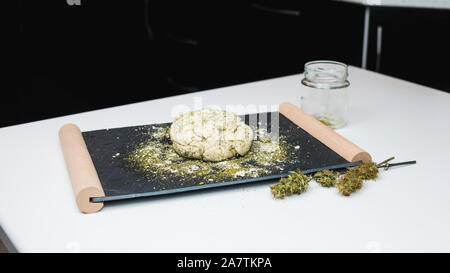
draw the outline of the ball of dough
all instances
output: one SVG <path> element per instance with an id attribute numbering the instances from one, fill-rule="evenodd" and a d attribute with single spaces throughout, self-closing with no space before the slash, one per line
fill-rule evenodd
<path id="1" fill-rule="evenodd" d="M 175 151 L 180 155 L 188 158 L 201 159 L 205 161 L 220 161 L 228 159 L 237 155 L 245 155 L 251 147 L 253 139 L 253 130 L 247 125 L 235 114 L 227 111 L 205 108 L 207 109 L 197 110 L 182 114 L 175 119 L 170 128 L 170 135 Z"/>

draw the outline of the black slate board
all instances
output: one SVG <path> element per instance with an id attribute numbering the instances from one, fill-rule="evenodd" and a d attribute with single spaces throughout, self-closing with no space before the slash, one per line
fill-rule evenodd
<path id="1" fill-rule="evenodd" d="M 83 136 L 105 192 L 105 197 L 97 197 L 92 199 L 93 202 L 100 202 L 141 197 L 168 194 L 217 187 L 277 179 L 288 175 L 289 171 L 300 170 L 306 173 L 311 173 L 323 169 L 336 169 L 359 164 L 357 163 L 350 163 L 282 115 L 276 112 L 279 117 L 279 134 L 285 136 L 288 143 L 301 148 L 295 150 L 295 161 L 279 163 L 283 169 L 276 168 L 270 169 L 270 173 L 260 177 L 242 177 L 237 180 L 216 182 L 207 184 L 199 185 L 200 179 L 178 183 L 176 176 L 149 182 L 142 174 L 130 171 L 122 157 L 132 146 L 145 140 L 148 135 L 142 133 L 152 130 L 153 125 L 148 125 L 91 131 L 83 132 Z M 269 118 L 261 118 L 265 127 L 270 129 L 272 113 L 261 113 L 242 116 L 248 125 L 249 120 L 260 119 L 261 114 Z M 169 122 L 157 126 L 170 126 Z"/>

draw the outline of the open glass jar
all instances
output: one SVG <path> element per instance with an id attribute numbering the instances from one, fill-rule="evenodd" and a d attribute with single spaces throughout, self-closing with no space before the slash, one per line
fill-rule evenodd
<path id="1" fill-rule="evenodd" d="M 329 127 L 335 129 L 345 126 L 347 122 L 348 102 L 348 87 L 350 83 L 347 79 L 348 75 L 348 69 L 347 65 L 339 62 L 321 60 L 306 63 L 305 68 L 304 77 L 302 83 L 305 87 L 301 99 L 301 106 L 302 110 L 311 115 Z"/>

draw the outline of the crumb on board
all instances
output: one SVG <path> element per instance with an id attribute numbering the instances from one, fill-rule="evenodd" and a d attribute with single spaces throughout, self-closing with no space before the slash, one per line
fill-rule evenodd
<path id="1" fill-rule="evenodd" d="M 155 125 L 144 134 L 147 134 L 144 141 L 131 148 L 127 155 L 123 157 L 127 163 L 128 167 L 144 176 L 149 180 L 153 178 L 165 178 L 176 175 L 176 179 L 181 182 L 196 178 L 202 180 L 199 184 L 221 182 L 244 178 L 259 177 L 270 172 L 270 167 L 277 168 L 282 171 L 284 169 L 278 166 L 280 162 L 288 161 L 291 154 L 287 150 L 298 150 L 299 146 L 292 147 L 288 144 L 283 136 L 276 138 L 272 137 L 265 129 L 254 129 L 258 137 L 254 140 L 250 151 L 244 156 L 240 156 L 219 162 L 206 162 L 201 160 L 184 158 L 177 154 L 172 147 L 169 134 L 169 127 Z"/>

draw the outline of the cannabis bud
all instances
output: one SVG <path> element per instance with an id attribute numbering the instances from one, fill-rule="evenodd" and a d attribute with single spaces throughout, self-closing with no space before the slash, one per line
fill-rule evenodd
<path id="1" fill-rule="evenodd" d="M 363 185 L 363 180 L 375 180 L 378 175 L 378 167 L 381 165 L 373 162 L 366 162 L 354 167 L 348 168 L 347 172 L 339 178 L 340 174 L 339 172 L 328 170 L 323 170 L 315 173 L 313 178 L 324 187 L 330 187 L 335 186 L 341 194 L 348 196 L 355 191 L 360 189 Z M 287 177 L 282 179 L 276 184 L 270 187 L 273 197 L 282 199 L 286 196 L 294 194 L 300 194 L 306 190 L 312 177 L 306 175 L 299 171 L 295 172 L 290 172 L 291 174 Z"/>
<path id="2" fill-rule="evenodd" d="M 336 188 L 338 188 L 339 192 L 347 196 L 353 192 L 361 188 L 363 184 L 363 180 L 375 180 L 378 175 L 378 165 L 373 162 L 366 162 L 354 167 L 348 168 L 348 171 L 340 178 L 336 184 Z"/>
<path id="3" fill-rule="evenodd" d="M 300 194 L 304 192 L 307 188 L 311 179 L 311 177 L 304 174 L 299 170 L 295 172 L 291 171 L 289 176 L 280 179 L 278 183 L 270 187 L 272 195 L 276 198 L 282 199 L 287 196 L 294 194 Z"/>
<path id="4" fill-rule="evenodd" d="M 327 170 L 321 170 L 323 171 L 316 172 L 313 177 L 314 177 L 315 180 L 323 186 L 326 187 L 331 187 L 335 185 L 336 181 L 340 174 L 338 172 Z"/>
<path id="5" fill-rule="evenodd" d="M 353 192 L 360 189 L 361 188 L 363 184 L 363 180 L 355 173 L 357 172 L 347 171 L 347 173 L 337 180 L 335 187 L 336 186 L 340 193 L 346 196 L 350 195 Z"/>
<path id="6" fill-rule="evenodd" d="M 360 178 L 360 179 L 365 180 L 372 180 L 370 179 L 376 180 L 376 179 L 378 175 L 378 167 L 376 163 L 372 162 L 367 162 L 359 165 L 355 167 L 351 167 L 348 172 L 352 172 Z"/>

